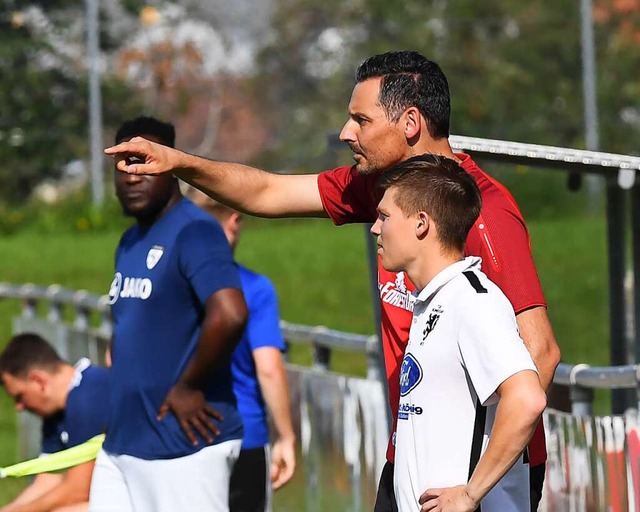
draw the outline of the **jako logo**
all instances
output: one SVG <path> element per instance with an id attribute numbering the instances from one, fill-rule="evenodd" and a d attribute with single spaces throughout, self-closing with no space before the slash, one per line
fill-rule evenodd
<path id="1" fill-rule="evenodd" d="M 152 292 L 152 281 L 148 278 L 139 278 L 127 277 L 123 280 L 122 275 L 118 272 L 115 276 L 110 288 L 109 295 L 110 299 L 109 303 L 113 304 L 117 301 L 119 297 L 126 298 L 138 298 L 144 300 L 148 299 Z"/>
<path id="2" fill-rule="evenodd" d="M 421 367 L 418 362 L 412 354 L 407 353 L 403 359 L 400 371 L 400 395 L 405 396 L 410 392 L 418 385 L 422 378 L 423 373 Z"/>

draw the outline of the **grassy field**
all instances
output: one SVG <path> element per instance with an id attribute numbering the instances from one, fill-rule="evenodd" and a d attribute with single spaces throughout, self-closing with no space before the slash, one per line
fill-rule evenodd
<path id="1" fill-rule="evenodd" d="M 313 325 L 320 324 L 342 330 L 360 333 L 373 333 L 374 328 L 365 251 L 365 232 L 363 226 L 347 226 L 336 229 L 328 220 L 270 220 L 250 219 L 236 256 L 242 263 L 271 277 L 278 291 L 282 318 L 291 322 Z M 552 322 L 566 362 L 587 362 L 593 365 L 606 365 L 608 358 L 608 313 L 605 223 L 599 218 L 583 217 L 529 222 L 534 253 L 548 301 Z M 112 277 L 112 257 L 120 232 L 48 234 L 25 232 L 0 239 L 1 268 L 0 280 L 15 283 L 31 282 L 42 285 L 57 283 L 67 287 L 105 293 Z M 9 401 L 0 392 L 0 465 L 13 462 L 15 455 L 15 436 L 14 417 Z M 19 312 L 18 303 L 0 301 L 0 346 L 11 332 L 10 318 Z M 363 357 L 339 355 L 333 359 L 337 371 L 362 374 L 364 367 Z M 15 492 L 15 484 L 2 483 L 0 497 Z M 309 360 L 308 352 L 297 348 L 295 356 L 298 361 Z M 606 406 L 606 398 L 601 397 L 597 406 L 601 413 Z"/>

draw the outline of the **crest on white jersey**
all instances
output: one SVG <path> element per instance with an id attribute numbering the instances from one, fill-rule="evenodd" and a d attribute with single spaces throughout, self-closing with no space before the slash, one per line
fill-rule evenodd
<path id="1" fill-rule="evenodd" d="M 153 269 L 157 264 L 161 258 L 165 249 L 161 246 L 154 245 L 149 251 L 146 258 L 146 265 L 149 270 Z"/>

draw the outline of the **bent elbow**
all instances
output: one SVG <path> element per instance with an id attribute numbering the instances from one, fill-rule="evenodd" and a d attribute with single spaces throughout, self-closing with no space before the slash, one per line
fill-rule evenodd
<path id="1" fill-rule="evenodd" d="M 531 394 L 528 401 L 532 417 L 537 419 L 544 411 L 547 405 L 547 397 L 545 392 L 540 387 L 540 390 L 536 392 Z"/>
<path id="2" fill-rule="evenodd" d="M 240 338 L 246 327 L 248 320 L 248 310 L 244 301 L 237 304 L 227 312 L 227 326 L 229 331 L 235 335 L 235 337 Z"/>
<path id="3" fill-rule="evenodd" d="M 558 345 L 554 340 L 549 349 L 548 359 L 550 368 L 554 374 L 561 360 L 561 351 Z"/>
<path id="4" fill-rule="evenodd" d="M 237 329 L 243 332 L 248 322 L 248 310 L 245 304 L 238 308 L 233 317 L 232 321 Z"/>

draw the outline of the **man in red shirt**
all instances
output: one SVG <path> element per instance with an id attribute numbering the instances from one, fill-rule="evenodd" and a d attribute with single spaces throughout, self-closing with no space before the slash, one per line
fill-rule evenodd
<path id="1" fill-rule="evenodd" d="M 210 161 L 138 138 L 104 150 L 117 158 L 117 169 L 125 172 L 143 174 L 170 172 L 217 199 L 241 211 L 264 217 L 299 216 L 330 217 L 336 225 L 357 222 L 373 222 L 376 218 L 376 206 L 380 198 L 375 186 L 377 173 L 416 154 L 432 153 L 453 159 L 476 179 L 482 195 L 483 209 L 467 240 L 466 254 L 482 256 L 482 269 L 502 290 L 511 302 L 516 313 L 520 333 L 537 366 L 543 388 L 548 389 L 561 355 L 547 315 L 545 302 L 531 253 L 529 236 L 523 219 L 513 198 L 505 188 L 482 171 L 467 154 L 454 154 L 449 144 L 450 99 L 447 80 L 438 65 L 415 52 L 402 51 L 375 55 L 361 64 L 356 73 L 356 82 L 349 105 L 349 117 L 339 137 L 353 150 L 355 165 L 322 172 L 316 175 L 292 175 L 274 174 L 239 164 Z M 399 367 L 408 338 L 412 305 L 409 296 L 414 287 L 404 275 L 386 272 L 379 264 L 379 283 L 382 311 L 382 339 L 391 405 L 395 424 L 399 400 Z M 540 423 L 529 447 L 532 510 L 536 510 L 541 496 L 546 454 L 543 429 Z M 392 434 L 378 491 L 375 510 L 381 512 L 397 510 L 393 494 L 393 463 L 394 451 Z M 143 159 L 143 163 L 132 163 L 126 158 L 133 154 Z"/>

